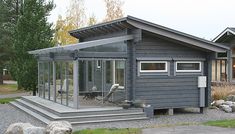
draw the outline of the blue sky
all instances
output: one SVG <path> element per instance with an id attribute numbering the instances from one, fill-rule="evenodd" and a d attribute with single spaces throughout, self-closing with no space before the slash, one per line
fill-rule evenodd
<path id="1" fill-rule="evenodd" d="M 235 0 L 143 0 L 123 0 L 124 4 L 123 8 L 125 15 L 129 15 L 143 19 L 161 25 L 190 34 L 203 38 L 210 40 L 216 36 L 223 30 L 227 27 L 235 27 Z M 87 15 L 95 14 L 100 22 L 105 15 L 105 5 L 103 0 L 84 0 Z M 64 15 L 69 4 L 69 0 L 54 0 L 56 7 L 51 13 L 49 17 L 49 22 L 55 22 L 59 14 Z"/>

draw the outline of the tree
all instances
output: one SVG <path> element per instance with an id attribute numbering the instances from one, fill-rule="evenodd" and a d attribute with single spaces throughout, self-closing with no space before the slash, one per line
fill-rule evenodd
<path id="1" fill-rule="evenodd" d="M 89 18 L 88 21 L 88 26 L 95 25 L 97 23 L 97 19 L 93 13 Z"/>
<path id="2" fill-rule="evenodd" d="M 31 55 L 28 54 L 28 51 L 50 47 L 52 46 L 52 40 L 53 32 L 51 29 L 52 24 L 47 23 L 47 17 L 54 6 L 52 1 L 46 2 L 44 1 L 46 0 L 24 0 L 22 13 L 23 13 L 19 18 L 15 29 L 14 36 L 15 38 L 13 48 L 14 56 L 11 61 L 12 72 L 14 72 L 12 74 L 16 79 L 18 83 L 18 88 L 23 88 L 26 90 L 33 90 L 33 92 L 35 96 L 37 85 L 37 62 L 35 58 Z"/>
<path id="3" fill-rule="evenodd" d="M 104 1 L 106 5 L 106 15 L 104 20 L 103 21 L 105 22 L 117 19 L 123 17 L 123 12 L 122 7 L 124 3 L 122 1 L 118 0 L 104 0 Z"/>
<path id="4" fill-rule="evenodd" d="M 10 58 L 12 54 L 12 50 L 11 49 L 13 44 L 13 40 L 14 36 L 13 35 L 14 28 L 16 24 L 19 14 L 20 16 L 21 6 L 22 0 L 1 0 L 0 3 L 0 84 L 3 84 L 3 79 L 2 75 L 3 73 L 3 69 L 9 62 Z"/>
<path id="5" fill-rule="evenodd" d="M 72 30 L 80 28 L 86 25 L 86 18 L 84 4 L 84 0 L 71 0 L 70 6 L 69 7 L 67 11 L 67 14 L 64 20 L 60 14 L 58 17 L 58 19 L 56 23 L 55 29 L 56 29 L 54 38 L 54 42 L 58 44 L 64 45 L 69 44 L 73 44 L 78 42 L 78 40 L 70 35 L 69 34 L 68 32 Z"/>

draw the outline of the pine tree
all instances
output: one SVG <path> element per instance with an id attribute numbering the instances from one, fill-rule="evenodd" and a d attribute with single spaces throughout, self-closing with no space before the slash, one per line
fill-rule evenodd
<path id="1" fill-rule="evenodd" d="M 16 25 L 17 19 L 20 14 L 20 9 L 21 1 L 23 0 L 1 0 L 0 3 L 0 84 L 3 84 L 3 78 L 2 74 L 3 69 L 9 62 L 12 53 L 11 49 L 13 44 L 13 37 L 14 39 L 13 33 L 15 25 Z"/>
<path id="2" fill-rule="evenodd" d="M 16 79 L 18 83 L 18 88 L 23 88 L 26 90 L 33 90 L 35 96 L 37 85 L 37 62 L 35 58 L 31 55 L 28 54 L 28 51 L 38 49 L 44 48 L 53 46 L 52 45 L 52 40 L 53 32 L 51 29 L 52 24 L 47 23 L 47 17 L 49 13 L 53 8 L 54 7 L 53 2 L 47 2 L 44 0 L 24 0 L 22 12 L 23 14 L 19 17 L 18 22 L 16 26 L 14 35 L 15 37 L 13 48 L 14 56 L 11 61 L 11 65 L 13 72 L 12 74 Z"/>

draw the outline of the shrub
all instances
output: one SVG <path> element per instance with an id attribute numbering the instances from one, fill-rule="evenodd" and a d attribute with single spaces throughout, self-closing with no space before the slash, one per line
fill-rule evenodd
<path id="1" fill-rule="evenodd" d="M 233 85 L 225 82 L 223 83 L 222 83 L 212 86 L 212 90 L 211 95 L 213 100 L 225 99 L 228 95 L 235 95 L 235 85 Z"/>

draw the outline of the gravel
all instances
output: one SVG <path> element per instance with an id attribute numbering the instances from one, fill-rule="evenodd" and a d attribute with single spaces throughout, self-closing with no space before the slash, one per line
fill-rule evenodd
<path id="1" fill-rule="evenodd" d="M 35 126 L 45 127 L 45 124 L 44 124 L 40 121 L 29 115 L 28 115 L 22 111 L 19 110 L 15 108 L 10 105 L 6 104 L 0 104 L 0 134 L 4 133 L 9 125 L 13 123 L 20 122 L 28 122 L 34 125 Z"/>
<path id="2" fill-rule="evenodd" d="M 149 120 L 135 121 L 118 122 L 108 123 L 91 124 L 87 125 L 81 125 L 74 127 L 74 130 L 79 130 L 89 128 L 139 128 L 158 127 L 176 125 L 185 125 L 183 124 L 193 125 L 208 121 L 214 120 L 231 119 L 235 119 L 235 113 L 225 113 L 225 112 L 218 109 L 206 109 L 204 113 L 205 114 L 200 114 L 198 109 L 189 108 L 189 109 L 180 110 L 176 112 L 175 112 L 173 116 L 167 115 L 159 115 L 155 116 L 155 118 Z"/>
<path id="3" fill-rule="evenodd" d="M 159 115 L 155 116 L 155 118 L 148 120 L 134 121 L 116 122 L 100 123 L 96 124 L 82 125 L 74 126 L 74 130 L 78 130 L 90 128 L 140 128 L 155 127 L 173 125 L 192 124 L 196 124 L 212 120 L 231 119 L 235 119 L 235 113 L 226 113 L 220 110 L 216 109 L 209 109 L 205 110 L 204 114 L 200 114 L 198 109 L 182 109 L 176 111 L 173 116 L 165 115 Z M 29 115 L 7 104 L 0 104 L 0 132 L 4 132 L 10 124 L 17 122 L 28 122 L 36 126 L 38 126 L 45 127 L 45 124 L 44 124 L 38 120 Z"/>

